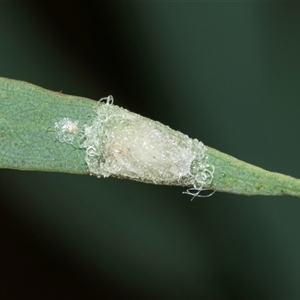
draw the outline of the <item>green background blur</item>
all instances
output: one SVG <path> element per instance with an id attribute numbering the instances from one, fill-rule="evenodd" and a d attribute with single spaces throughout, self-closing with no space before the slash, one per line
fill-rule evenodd
<path id="1" fill-rule="evenodd" d="M 116 104 L 161 122 L 202 141 L 207 145 L 269 170 L 280 172 L 300 178 L 300 141 L 299 137 L 300 85 L 300 3 L 268 2 L 142 2 L 91 2 L 73 1 L 0 2 L 0 76 L 27 81 L 51 90 L 96 99 L 112 94 Z M 99 179 L 89 176 L 0 170 L 1 232 L 0 299 L 98 299 L 133 298 L 146 299 L 257 298 L 300 298 L 300 203 L 298 199 L 283 197 L 246 197 L 217 193 L 210 198 L 190 200 L 189 196 L 181 194 L 182 188 L 157 186 L 116 179 Z"/>

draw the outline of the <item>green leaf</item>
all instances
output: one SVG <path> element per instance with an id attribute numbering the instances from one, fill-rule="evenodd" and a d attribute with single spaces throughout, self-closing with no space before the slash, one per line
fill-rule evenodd
<path id="1" fill-rule="evenodd" d="M 80 142 L 83 137 L 82 128 L 92 123 L 96 115 L 96 102 L 87 98 L 65 95 L 59 92 L 53 92 L 22 81 L 0 78 L 0 168 L 73 173 L 82 174 L 90 174 L 85 160 L 87 150 L 80 146 Z M 247 195 L 288 195 L 300 197 L 300 180 L 284 175 L 267 171 L 236 159 L 207 146 L 206 155 L 206 163 L 214 168 L 213 179 L 209 185 L 203 187 L 219 191 Z M 62 127 L 67 121 L 68 127 Z M 182 185 L 184 180 L 177 184 Z M 77 127 L 82 129 L 77 131 Z M 64 134 L 69 135 L 65 138 Z"/>
<path id="2" fill-rule="evenodd" d="M 223 153 L 215 149 L 208 147 L 207 154 L 209 163 L 215 166 L 214 179 L 211 188 L 221 192 L 226 192 L 245 195 L 286 195 L 300 197 L 300 180 L 289 176 L 274 172 L 270 172 L 237 159 L 229 155 Z"/>

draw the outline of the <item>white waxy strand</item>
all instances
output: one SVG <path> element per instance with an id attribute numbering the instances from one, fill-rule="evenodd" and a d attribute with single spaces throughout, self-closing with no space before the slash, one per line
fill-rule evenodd
<path id="1" fill-rule="evenodd" d="M 113 100 L 112 96 L 100 99 L 96 114 L 92 124 L 84 128 L 84 140 L 82 145 L 86 150 L 86 162 L 90 173 L 99 177 L 105 177 L 112 176 L 120 178 L 126 178 L 134 180 L 157 184 L 192 186 L 193 190 L 189 189 L 187 193 L 194 196 L 199 196 L 199 192 L 206 187 L 212 182 L 213 176 L 214 168 L 206 163 L 205 148 L 202 142 L 192 139 L 178 131 L 173 130 L 167 126 L 136 114 L 112 104 Z"/>

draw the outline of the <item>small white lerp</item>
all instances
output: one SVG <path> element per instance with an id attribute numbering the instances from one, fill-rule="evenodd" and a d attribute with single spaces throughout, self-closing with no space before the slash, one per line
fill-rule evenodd
<path id="1" fill-rule="evenodd" d="M 71 120 L 70 118 L 63 118 L 54 124 L 56 139 L 57 139 L 61 142 L 63 142 L 74 145 L 73 144 L 73 142 L 76 135 L 79 131 L 78 125 L 79 121 L 75 120 Z"/>

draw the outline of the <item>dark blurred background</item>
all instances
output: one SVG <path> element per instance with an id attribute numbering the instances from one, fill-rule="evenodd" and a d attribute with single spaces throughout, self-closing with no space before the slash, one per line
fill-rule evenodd
<path id="1" fill-rule="evenodd" d="M 112 94 L 116 104 L 161 122 L 202 141 L 207 145 L 269 170 L 285 173 L 300 178 L 300 141 L 299 136 L 300 84 L 300 2 L 253 2 L 219 1 L 215 2 L 129 1 L 97 2 L 73 1 L 17 1 L 0 3 L 0 76 L 27 81 L 51 90 L 96 99 Z M 255 298 L 300 299 L 300 203 L 298 199 L 286 197 L 246 197 L 217 193 L 210 198 L 190 200 L 189 196 L 181 194 L 183 188 L 158 186 L 115 179 L 99 179 L 87 176 L 0 170 L 0 202 L 1 208 L 0 299 L 150 299 Z"/>

